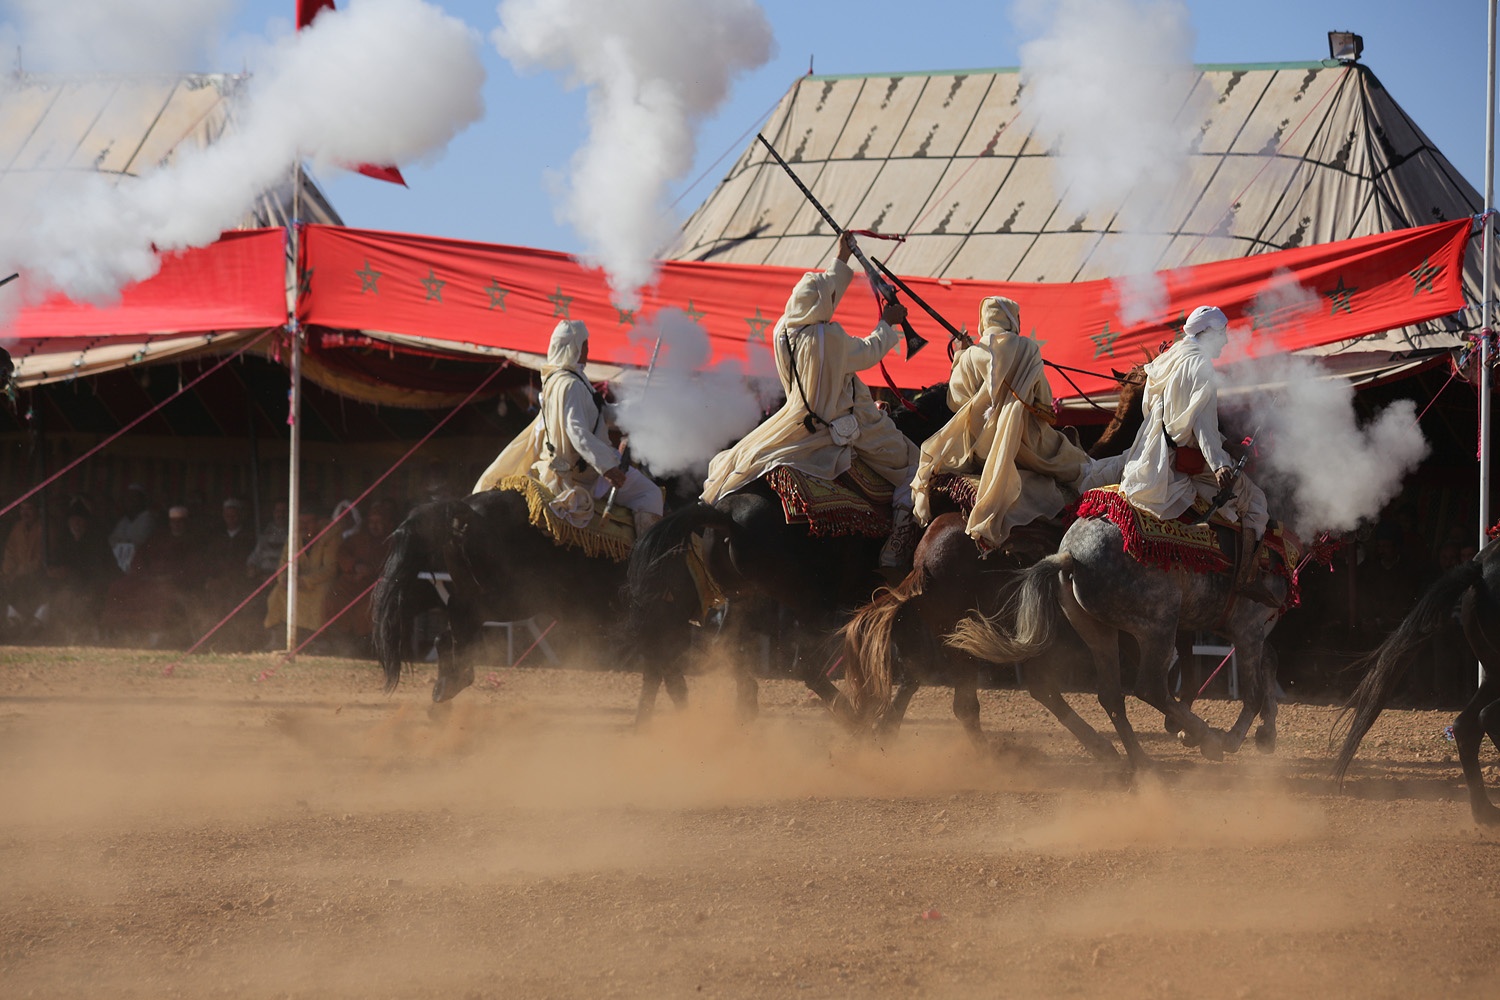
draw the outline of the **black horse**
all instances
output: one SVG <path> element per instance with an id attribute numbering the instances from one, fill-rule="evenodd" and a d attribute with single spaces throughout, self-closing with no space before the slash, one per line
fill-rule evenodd
<path id="1" fill-rule="evenodd" d="M 443 606 L 434 585 L 419 574 L 439 570 L 448 573 L 447 629 L 439 636 L 438 676 L 433 687 L 433 702 L 448 701 L 474 682 L 474 653 L 485 621 L 520 621 L 542 613 L 567 622 L 571 633 L 604 637 L 617 609 L 616 600 L 625 578 L 625 564 L 557 545 L 530 522 L 526 498 L 518 492 L 493 490 L 454 500 L 434 501 L 415 508 L 390 536 L 388 557 L 372 600 L 375 650 L 385 674 L 387 692 L 395 688 L 411 651 L 411 626 L 419 614 Z"/>
<path id="2" fill-rule="evenodd" d="M 826 642 L 852 610 L 867 601 L 884 580 L 877 564 L 884 539 L 855 536 L 818 537 L 805 525 L 788 525 L 779 496 L 761 479 L 710 504 L 700 501 L 672 512 L 637 541 L 629 563 L 624 646 L 638 650 L 654 644 L 653 654 L 642 658 L 643 681 L 636 722 L 649 720 L 662 685 L 680 707 L 686 700 L 683 659 L 692 642 L 692 622 L 699 608 L 685 558 L 691 535 L 703 534 L 707 542 L 707 573 L 728 601 L 724 627 L 733 634 L 741 631 L 751 610 L 773 601 L 792 616 L 803 632 Z M 946 384 L 917 392 L 911 405 L 892 412 L 897 425 L 911 440 L 922 442 L 948 420 Z M 822 656 L 799 656 L 803 681 L 833 708 L 838 691 L 825 672 Z M 758 684 L 747 664 L 737 663 L 736 676 L 740 713 L 748 718 L 758 709 Z"/>
<path id="3" fill-rule="evenodd" d="M 687 643 L 687 617 L 663 629 L 642 626 L 646 619 L 638 612 L 629 615 L 628 639 L 617 642 L 628 566 L 558 545 L 530 523 L 526 499 L 514 491 L 489 491 L 454 500 L 436 501 L 416 507 L 390 537 L 388 557 L 372 598 L 374 648 L 385 675 L 387 692 L 394 689 L 411 654 L 412 625 L 419 615 L 445 606 L 432 583 L 420 574 L 441 571 L 449 576 L 445 631 L 438 637 L 438 675 L 433 688 L 433 701 L 447 702 L 474 682 L 474 657 L 485 621 L 518 621 L 542 614 L 567 623 L 569 635 L 593 637 L 623 651 L 620 665 L 639 658 L 653 697 L 661 682 L 652 669 Z M 662 610 L 692 615 L 698 597 L 684 562 L 678 559 L 671 573 L 659 574 L 652 586 Z M 928 432 L 940 405 L 945 416 L 945 386 L 917 394 L 917 412 L 902 411 L 896 420 L 912 435 Z M 789 576 L 825 574 L 816 546 L 812 552 L 789 551 L 783 555 Z M 850 539 L 859 566 L 873 573 L 881 540 Z M 780 502 L 765 489 L 783 530 Z M 804 572 L 802 559 L 812 560 Z"/>
<path id="4" fill-rule="evenodd" d="M 1345 708 L 1352 713 L 1333 774 L 1341 784 L 1362 740 L 1391 697 L 1397 685 L 1428 639 L 1448 621 L 1456 605 L 1468 643 L 1484 669 L 1482 683 L 1455 720 L 1453 732 L 1475 822 L 1486 827 L 1500 826 L 1500 811 L 1487 796 L 1478 757 L 1485 735 L 1500 748 L 1500 595 L 1500 539 L 1488 543 L 1473 559 L 1449 571 L 1427 590 L 1400 625 L 1376 648 L 1353 666 L 1368 669 Z"/>

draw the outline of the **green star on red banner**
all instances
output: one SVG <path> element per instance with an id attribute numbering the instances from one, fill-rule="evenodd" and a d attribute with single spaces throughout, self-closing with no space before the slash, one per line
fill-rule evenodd
<path id="1" fill-rule="evenodd" d="M 705 313 L 696 309 L 692 300 L 689 299 L 687 307 L 685 310 L 686 315 L 696 323 L 700 322 L 703 318 Z"/>
<path id="2" fill-rule="evenodd" d="M 420 281 L 426 290 L 426 301 L 442 301 L 442 289 L 447 282 L 436 277 L 434 270 L 430 268 L 428 276 Z"/>
<path id="3" fill-rule="evenodd" d="M 366 258 L 363 268 L 354 272 L 361 280 L 360 294 L 368 292 L 379 295 L 378 282 L 383 273 L 374 270 Z"/>
<path id="4" fill-rule="evenodd" d="M 635 326 L 636 322 L 634 309 L 627 309 L 617 304 L 611 304 L 616 309 L 618 316 L 618 325 L 625 326 Z"/>
<path id="5" fill-rule="evenodd" d="M 573 297 L 564 295 L 561 289 L 558 285 L 553 294 L 547 297 L 554 305 L 553 317 L 569 318 L 569 310 Z"/>
<path id="6" fill-rule="evenodd" d="M 1114 345 L 1121 332 L 1111 332 L 1107 321 L 1102 331 L 1098 334 L 1090 335 L 1090 339 L 1095 343 L 1094 360 L 1104 355 L 1114 359 Z"/>
<path id="7" fill-rule="evenodd" d="M 764 341 L 766 328 L 771 324 L 772 320 L 765 318 L 760 307 L 756 307 L 755 315 L 744 319 L 750 328 L 751 332 L 748 339 L 752 341 Z"/>
<path id="8" fill-rule="evenodd" d="M 1342 311 L 1352 315 L 1352 295 L 1359 290 L 1358 287 L 1345 287 L 1344 280 L 1341 275 L 1335 288 L 1322 294 L 1331 301 L 1330 316 Z"/>
<path id="9" fill-rule="evenodd" d="M 1420 266 L 1407 273 L 1414 281 L 1413 297 L 1425 289 L 1429 293 L 1435 292 L 1434 279 L 1442 273 L 1441 267 L 1430 265 L 1430 258 L 1424 258 Z"/>
<path id="10" fill-rule="evenodd" d="M 1037 330 L 1034 325 L 1026 336 L 1031 339 L 1040 347 L 1046 345 L 1048 341 L 1037 338 Z M 967 334 L 966 324 L 960 331 Z"/>
<path id="11" fill-rule="evenodd" d="M 499 284 L 498 279 L 492 279 L 490 285 L 486 286 L 484 290 L 490 298 L 489 306 L 490 310 L 498 309 L 506 312 L 505 298 L 510 292 Z"/>

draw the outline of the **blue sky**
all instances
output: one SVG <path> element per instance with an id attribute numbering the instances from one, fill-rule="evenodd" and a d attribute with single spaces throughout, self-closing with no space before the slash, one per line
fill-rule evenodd
<path id="1" fill-rule="evenodd" d="M 440 0 L 438 4 L 485 36 L 486 117 L 459 137 L 436 163 L 402 165 L 410 190 L 339 172 L 318 178 L 349 225 L 578 252 L 583 239 L 556 219 L 546 173 L 564 169 L 586 135 L 584 95 L 553 74 L 519 76 L 487 41 L 498 20 L 496 0 Z M 1298 2 L 1294 0 L 1188 0 L 1196 37 L 1194 60 L 1203 63 L 1253 63 L 1314 60 L 1326 57 L 1328 29 L 1355 30 L 1364 37 L 1364 62 L 1471 183 L 1482 190 L 1486 72 L 1486 4 L 1477 0 Z M 776 37 L 777 54 L 767 65 L 738 79 L 724 109 L 701 127 L 696 165 L 675 189 L 683 216 L 706 195 L 744 145 L 740 135 L 757 124 L 808 65 L 827 74 L 1018 66 L 1021 42 L 1009 3 L 972 0 L 761 0 Z M 294 0 L 244 0 L 231 30 L 238 35 L 275 35 L 290 31 Z M 231 38 L 219 69 L 237 70 L 248 46 Z"/>

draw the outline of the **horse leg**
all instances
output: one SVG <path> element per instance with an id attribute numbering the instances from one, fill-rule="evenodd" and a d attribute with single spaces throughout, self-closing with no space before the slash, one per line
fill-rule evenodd
<path id="1" fill-rule="evenodd" d="M 953 712 L 971 742 L 980 750 L 988 750 L 980 720 L 980 704 L 977 692 L 978 664 L 974 657 L 950 657 L 955 666 L 953 702 Z"/>
<path id="2" fill-rule="evenodd" d="M 1484 682 L 1458 715 L 1454 724 L 1454 736 L 1475 822 L 1482 826 L 1500 826 L 1500 810 L 1489 800 L 1479 762 L 1479 755 L 1484 737 L 1488 735 L 1495 746 L 1500 746 L 1500 678 L 1495 678 L 1486 670 Z"/>
<path id="3" fill-rule="evenodd" d="M 1045 707 L 1072 734 L 1095 759 L 1103 761 L 1118 761 L 1119 755 L 1111 741 L 1101 735 L 1075 712 L 1065 699 L 1058 681 L 1057 666 L 1045 656 L 1028 661 L 1022 668 L 1022 675 L 1030 696 Z"/>
<path id="4" fill-rule="evenodd" d="M 1169 724 L 1180 729 L 1184 740 L 1190 747 L 1196 745 L 1204 756 L 1212 760 L 1221 760 L 1224 753 L 1223 736 L 1170 695 L 1167 682 L 1167 670 L 1174 653 L 1176 628 L 1159 628 L 1135 633 L 1140 652 L 1140 662 L 1137 689 L 1140 698 L 1164 713 Z"/>
<path id="5" fill-rule="evenodd" d="M 1264 680 L 1264 686 L 1261 716 L 1261 725 L 1257 728 L 1254 739 L 1258 750 L 1263 753 L 1274 753 L 1277 741 L 1276 721 L 1279 708 L 1278 689 L 1277 679 L 1279 664 L 1274 648 L 1262 642 L 1260 657 L 1260 672 Z"/>
<path id="6" fill-rule="evenodd" d="M 656 698 L 663 681 L 662 670 L 654 664 L 645 664 L 642 669 L 642 683 L 637 708 L 635 726 L 638 730 L 644 728 L 653 716 Z"/>
<path id="7" fill-rule="evenodd" d="M 1128 763 L 1132 770 L 1148 769 L 1151 763 L 1129 721 L 1125 705 L 1125 697 L 1120 678 L 1119 631 L 1089 615 L 1078 601 L 1072 587 L 1065 583 L 1058 590 L 1059 600 L 1066 616 L 1092 653 L 1096 670 L 1097 696 L 1101 706 L 1107 713 L 1125 750 Z"/>
<path id="8" fill-rule="evenodd" d="M 1495 746 L 1500 747 L 1500 673 L 1500 643 L 1493 642 L 1489 633 L 1494 627 L 1493 600 L 1486 591 L 1482 607 L 1473 589 L 1464 595 L 1460 605 L 1460 620 L 1467 638 L 1483 669 L 1479 688 L 1454 721 L 1454 735 L 1469 796 L 1471 811 L 1476 824 L 1491 827 L 1500 826 L 1500 811 L 1488 797 L 1479 763 L 1479 754 L 1484 736 L 1488 735 Z"/>
<path id="9" fill-rule="evenodd" d="M 901 680 L 889 706 L 876 725 L 874 734 L 882 741 L 894 739 L 898 733 L 911 699 L 920 687 L 919 681 L 908 677 Z"/>
<path id="10" fill-rule="evenodd" d="M 432 700 L 436 705 L 449 701 L 473 683 L 475 673 L 472 658 L 473 648 L 482 627 L 478 616 L 455 608 L 450 604 L 449 627 L 445 637 L 447 642 L 440 641 L 438 677 L 433 681 Z"/>

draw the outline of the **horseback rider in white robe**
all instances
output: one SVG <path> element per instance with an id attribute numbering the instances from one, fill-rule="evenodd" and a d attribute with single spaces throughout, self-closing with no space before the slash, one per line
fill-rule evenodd
<path id="1" fill-rule="evenodd" d="M 808 272 L 798 281 L 773 332 L 776 368 L 786 397 L 782 407 L 733 446 L 712 459 L 701 499 L 708 504 L 757 480 L 776 466 L 790 466 L 812 476 L 831 481 L 847 470 L 856 454 L 894 487 L 892 533 L 881 553 L 882 567 L 908 568 L 919 536 L 912 514 L 911 481 L 917 467 L 918 451 L 877 404 L 856 373 L 874 365 L 902 339 L 893 326 L 905 318 L 905 308 L 898 303 L 887 304 L 873 333 L 861 339 L 849 335 L 831 317 L 854 275 L 847 262 L 852 252 L 852 234 L 840 236 L 837 258 L 825 272 Z"/>
<path id="2" fill-rule="evenodd" d="M 1217 377 L 1212 364 L 1228 343 L 1228 319 L 1218 307 L 1200 306 L 1186 319 L 1183 338 L 1145 367 L 1146 380 L 1142 397 L 1144 420 L 1130 449 L 1119 463 L 1098 463 L 1085 478 L 1085 488 L 1117 482 L 1129 503 L 1163 520 L 1179 517 L 1199 498 L 1208 500 L 1233 483 L 1232 499 L 1216 512 L 1225 520 L 1242 524 L 1237 592 L 1244 597 L 1275 608 L 1281 603 L 1259 580 L 1258 551 L 1269 520 L 1265 493 L 1242 472 L 1235 474 L 1234 465 L 1224 449 L 1218 420 Z"/>
<path id="3" fill-rule="evenodd" d="M 604 404 L 597 398 L 584 370 L 588 355 L 588 330 L 582 321 L 561 320 L 553 330 L 543 373 L 539 416 L 506 448 L 476 484 L 475 493 L 494 486 L 507 475 L 533 475 L 554 494 L 553 511 L 576 528 L 586 527 L 594 515 L 595 504 L 614 489 L 616 502 L 633 510 L 637 537 L 662 517 L 663 499 L 661 488 L 634 466 L 626 467 L 618 450 L 609 442 Z"/>
<path id="4" fill-rule="evenodd" d="M 1012 299 L 990 296 L 981 302 L 978 341 L 956 354 L 948 387 L 948 406 L 956 415 L 921 446 L 919 468 L 912 486 L 916 518 L 924 524 L 931 520 L 929 491 L 933 479 L 940 474 L 966 471 L 976 460 L 983 465 L 966 533 L 998 550 L 1014 528 L 1042 517 L 1056 517 L 1077 493 L 1073 492 L 1092 461 L 1075 443 L 1054 428 L 1053 399 L 1037 341 L 1019 335 L 1019 306 Z"/>

